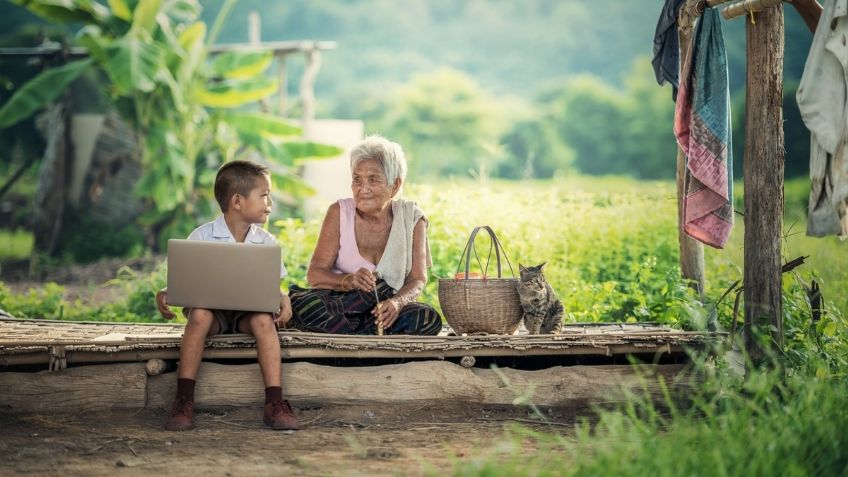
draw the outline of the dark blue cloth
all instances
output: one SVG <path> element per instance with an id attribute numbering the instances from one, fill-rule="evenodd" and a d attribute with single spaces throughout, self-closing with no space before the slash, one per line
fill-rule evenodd
<path id="1" fill-rule="evenodd" d="M 679 86 L 678 77 L 680 56 L 679 51 L 679 43 L 677 27 L 677 21 L 679 10 L 685 0 L 665 0 L 658 22 L 655 33 L 653 51 L 654 56 L 652 62 L 657 81 L 661 86 L 667 82 L 672 85 L 672 99 L 676 101 Z"/>

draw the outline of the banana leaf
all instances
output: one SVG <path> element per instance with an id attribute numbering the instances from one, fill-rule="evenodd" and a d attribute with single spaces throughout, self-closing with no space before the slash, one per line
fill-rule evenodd
<path id="1" fill-rule="evenodd" d="M 204 106 L 220 108 L 235 108 L 264 98 L 276 92 L 278 85 L 276 79 L 272 79 L 260 77 L 244 81 L 234 80 L 229 80 L 218 83 L 210 87 L 199 90 L 196 94 L 199 100 Z"/>
<path id="2" fill-rule="evenodd" d="M 73 62 L 60 67 L 50 69 L 41 73 L 18 89 L 0 110 L 0 128 L 6 128 L 30 116 L 63 93 L 70 83 L 80 75 L 93 61 L 89 58 Z"/>
<path id="3" fill-rule="evenodd" d="M 270 51 L 230 51 L 217 55 L 211 65 L 211 69 L 214 75 L 225 78 L 236 79 L 240 79 L 253 78 L 265 71 L 271 63 L 273 58 Z"/>
<path id="4" fill-rule="evenodd" d="M 110 79 L 122 94 L 131 95 L 134 91 L 151 92 L 156 88 L 156 76 L 162 64 L 163 56 L 163 51 L 158 45 L 143 40 L 140 35 L 131 33 L 105 48 L 108 59 L 103 65 Z"/>
<path id="5" fill-rule="evenodd" d="M 93 23 L 98 24 L 108 17 L 109 13 L 107 9 L 98 3 L 92 0 L 11 0 L 12 3 L 27 9 L 36 15 L 50 22 L 61 23 L 85 23 L 89 24 Z"/>
<path id="6" fill-rule="evenodd" d="M 233 112 L 221 116 L 224 121 L 240 133 L 253 134 L 274 137 L 287 137 L 300 135 L 302 132 L 301 128 L 277 116 L 256 112 Z"/>
<path id="7" fill-rule="evenodd" d="M 128 22 L 132 20 L 132 11 L 129 5 L 123 0 L 108 0 L 108 5 L 111 10 L 113 15 L 119 18 Z"/>
<path id="8" fill-rule="evenodd" d="M 133 13 L 132 24 L 132 30 L 139 31 L 152 32 L 154 27 L 156 24 L 156 17 L 160 10 L 162 2 L 162 0 L 140 0 Z"/>

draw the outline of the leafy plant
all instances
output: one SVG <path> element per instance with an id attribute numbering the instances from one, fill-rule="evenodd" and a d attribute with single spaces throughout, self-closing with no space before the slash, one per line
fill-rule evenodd
<path id="1" fill-rule="evenodd" d="M 211 208 L 210 188 L 215 166 L 248 154 L 259 154 L 269 161 L 276 189 L 282 198 L 302 197 L 312 190 L 293 173 L 299 161 L 308 157 L 330 157 L 340 153 L 339 148 L 296 140 L 302 130 L 278 117 L 256 112 L 240 112 L 235 110 L 273 94 L 278 88 L 277 80 L 263 75 L 272 60 L 271 52 L 263 50 L 230 51 L 210 59 L 209 47 L 235 0 L 225 2 L 210 32 L 199 18 L 201 7 L 197 0 L 109 0 L 108 7 L 91 0 L 12 0 L 50 22 L 84 24 L 77 36 L 78 43 L 88 48 L 90 56 L 43 72 L 21 87 L 0 109 L 0 127 L 7 127 L 31 115 L 56 98 L 75 78 L 92 67 L 107 77 L 109 94 L 117 108 L 139 133 L 143 172 L 135 191 L 151 205 L 141 221 L 157 230 L 161 246 L 168 237 L 184 235 L 197 216 L 208 216 Z"/>

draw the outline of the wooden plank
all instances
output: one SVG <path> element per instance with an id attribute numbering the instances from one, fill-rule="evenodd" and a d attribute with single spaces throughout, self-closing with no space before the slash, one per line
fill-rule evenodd
<path id="1" fill-rule="evenodd" d="M 388 403 L 445 401 L 492 405 L 512 405 L 517 396 L 530 394 L 533 403 L 544 406 L 579 406 L 591 404 L 604 404 L 623 401 L 625 397 L 624 389 L 638 393 L 644 388 L 655 398 L 661 398 L 660 387 L 656 378 L 643 376 L 662 376 L 669 384 L 682 374 L 685 365 L 595 366 L 555 367 L 537 371 L 524 371 L 505 368 L 501 370 L 510 382 L 509 387 L 491 369 L 467 368 L 445 361 L 424 361 L 392 365 L 365 367 L 340 367 L 324 366 L 303 362 L 283 364 L 282 380 L 284 395 L 293 402 L 304 404 L 368 402 Z M 200 369 L 196 391 L 196 403 L 198 407 L 261 405 L 264 398 L 261 372 L 257 364 L 239 366 L 204 363 Z M 148 406 L 168 408 L 174 396 L 177 372 L 148 377 Z"/>
<path id="2" fill-rule="evenodd" d="M 781 349 L 783 342 L 782 307 L 781 236 L 783 210 L 784 141 L 782 107 L 784 36 L 783 8 L 779 6 L 753 14 L 753 21 L 747 21 L 747 85 L 744 175 L 745 232 L 744 237 L 744 339 L 747 352 L 754 364 L 762 362 L 770 352 L 762 348 L 764 343 L 771 342 L 772 351 Z"/>
<path id="3" fill-rule="evenodd" d="M 292 348 L 282 347 L 282 359 L 336 358 L 361 359 L 367 358 L 390 359 L 438 359 L 469 356 L 484 356 L 493 357 L 504 356 L 611 356 L 632 354 L 645 355 L 685 355 L 684 346 L 665 343 L 641 344 L 622 343 L 605 345 L 582 345 L 557 348 L 532 347 L 521 349 L 506 346 L 500 347 L 487 347 L 421 350 L 366 348 L 343 349 L 325 348 L 315 346 Z M 166 348 L 126 350 L 110 352 L 79 350 L 66 350 L 66 363 L 71 364 L 100 363 L 110 363 L 159 359 L 171 360 L 179 358 L 179 348 L 175 346 Z M 0 367 L 49 363 L 49 355 L 46 350 L 34 350 L 10 355 L 0 355 Z M 204 359 L 233 359 L 256 360 L 256 349 L 251 348 L 207 348 L 204 352 Z"/>
<path id="4" fill-rule="evenodd" d="M 0 373 L 0 411 L 48 413 L 119 408 L 139 409 L 145 407 L 146 393 L 146 376 L 144 363 L 130 363 L 79 367 L 50 372 L 46 371 L 34 373 L 6 372 Z"/>

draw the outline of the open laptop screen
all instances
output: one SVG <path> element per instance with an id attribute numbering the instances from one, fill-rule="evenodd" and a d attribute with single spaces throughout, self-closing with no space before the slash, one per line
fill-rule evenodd
<path id="1" fill-rule="evenodd" d="M 280 303 L 280 274 L 281 252 L 278 245 L 252 244 L 171 239 L 168 243 L 167 258 L 167 270 L 168 304 L 177 306 L 227 310 L 270 312 L 278 311 Z"/>

